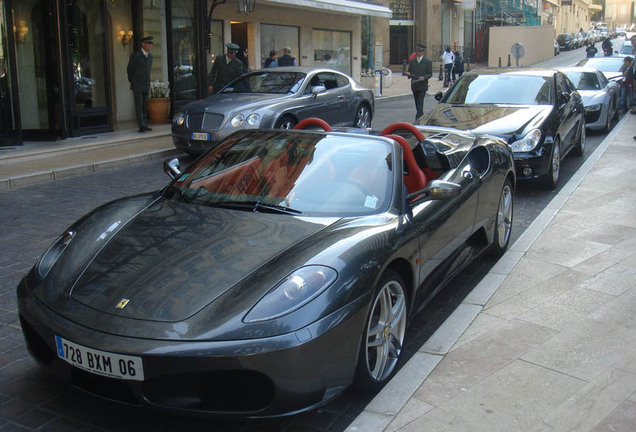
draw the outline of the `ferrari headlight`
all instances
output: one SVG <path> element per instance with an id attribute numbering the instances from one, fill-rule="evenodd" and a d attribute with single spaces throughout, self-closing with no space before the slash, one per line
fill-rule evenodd
<path id="1" fill-rule="evenodd" d="M 253 113 L 249 115 L 246 120 L 248 124 L 252 126 L 260 124 L 260 115 L 257 113 Z"/>
<path id="2" fill-rule="evenodd" d="M 178 125 L 176 126 L 181 126 L 184 124 L 185 120 L 185 115 L 182 113 L 178 113 L 174 116 L 173 120 L 174 124 Z"/>
<path id="3" fill-rule="evenodd" d="M 534 129 L 529 132 L 522 138 L 512 143 L 511 147 L 513 151 L 524 152 L 530 151 L 534 149 L 539 143 L 541 138 L 541 131 L 537 129 Z"/>
<path id="4" fill-rule="evenodd" d="M 595 105 L 590 105 L 585 107 L 585 111 L 588 112 L 593 112 L 598 111 L 602 108 L 602 104 L 593 104 Z"/>
<path id="5" fill-rule="evenodd" d="M 230 124 L 234 127 L 238 127 L 242 126 L 245 120 L 245 118 L 242 114 L 238 114 L 234 116 L 233 116 L 230 122 Z"/>
<path id="6" fill-rule="evenodd" d="M 260 322 L 275 319 L 288 314 L 298 309 L 315 298 L 332 284 L 337 278 L 337 272 L 329 267 L 319 266 L 307 266 L 299 269 L 288 275 L 263 297 L 258 302 L 248 313 L 244 318 L 244 322 L 249 323 Z"/>
<path id="7" fill-rule="evenodd" d="M 49 248 L 42 256 L 37 263 L 36 266 L 37 273 L 40 278 L 45 278 L 58 259 L 75 236 L 76 232 L 71 230 L 69 230 L 56 239 L 54 243 Z"/>

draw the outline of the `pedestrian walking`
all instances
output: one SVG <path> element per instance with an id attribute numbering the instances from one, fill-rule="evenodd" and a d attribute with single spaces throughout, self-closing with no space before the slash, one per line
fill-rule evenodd
<path id="1" fill-rule="evenodd" d="M 423 106 L 425 94 L 428 89 L 428 81 L 432 76 L 432 62 L 424 56 L 424 45 L 418 44 L 416 47 L 416 57 L 410 60 L 408 70 L 405 75 L 411 79 L 411 89 L 414 96 L 416 111 L 415 120 L 419 119 L 423 114 Z"/>
<path id="2" fill-rule="evenodd" d="M 131 89 L 133 93 L 136 117 L 140 134 L 141 133 L 152 130 L 148 126 L 148 100 L 150 85 L 150 75 L 153 59 L 151 52 L 153 44 L 153 36 L 147 36 L 141 39 L 141 46 L 139 50 L 135 51 L 130 55 L 127 67 L 127 74 Z"/>
<path id="3" fill-rule="evenodd" d="M 226 46 L 226 54 L 217 57 L 208 76 L 208 92 L 215 94 L 219 92 L 226 84 L 243 74 L 244 72 L 243 62 L 239 60 L 236 56 L 239 49 L 238 45 L 234 43 L 228 43 Z"/>
<path id="4" fill-rule="evenodd" d="M 456 81 L 456 79 L 461 77 L 464 72 L 464 60 L 459 51 L 455 51 L 454 56 L 454 64 L 452 70 L 452 82 Z"/>
<path id="5" fill-rule="evenodd" d="M 237 58 L 243 62 L 243 66 L 244 72 L 249 72 L 250 70 L 248 56 L 248 52 L 247 47 L 240 47 L 237 53 Z"/>
<path id="6" fill-rule="evenodd" d="M 283 50 L 283 56 L 279 57 L 278 60 L 278 66 L 298 66 L 297 61 L 295 57 L 291 56 L 291 48 L 286 46 Z"/>
<path id="7" fill-rule="evenodd" d="M 451 76 L 451 72 L 454 62 L 454 55 L 451 50 L 450 46 L 447 46 L 441 57 L 443 62 L 445 71 L 444 82 L 444 87 L 448 87 Z"/>
<path id="8" fill-rule="evenodd" d="M 278 67 L 278 63 L 277 61 L 278 55 L 278 51 L 274 50 L 270 50 L 269 56 L 265 61 L 263 65 L 263 68 L 271 68 Z"/>
<path id="9" fill-rule="evenodd" d="M 621 82 L 620 99 L 620 108 L 621 112 L 627 112 L 631 108 L 632 104 L 632 90 L 634 79 L 634 63 L 632 57 L 628 56 L 623 59 L 623 64 L 619 70 L 623 75 Z"/>

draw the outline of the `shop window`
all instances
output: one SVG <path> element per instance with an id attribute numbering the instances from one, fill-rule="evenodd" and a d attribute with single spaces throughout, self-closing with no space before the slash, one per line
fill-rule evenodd
<path id="1" fill-rule="evenodd" d="M 351 74 L 351 54 L 350 50 L 351 44 L 351 32 L 327 30 L 313 30 L 314 62 L 314 67 L 329 67 L 340 71 L 347 74 Z"/>
<path id="2" fill-rule="evenodd" d="M 298 27 L 292 26 L 275 25 L 267 24 L 261 24 L 261 53 L 260 66 L 262 66 L 268 57 L 271 50 L 276 50 L 279 52 L 279 56 L 283 56 L 283 49 L 288 46 L 291 50 L 291 55 L 297 59 L 297 64 L 300 66 L 299 44 Z"/>

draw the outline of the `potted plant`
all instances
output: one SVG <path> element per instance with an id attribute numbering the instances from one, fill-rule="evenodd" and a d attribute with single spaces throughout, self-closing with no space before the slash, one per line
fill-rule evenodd
<path id="1" fill-rule="evenodd" d="M 169 84 L 159 80 L 155 80 L 150 82 L 150 89 L 148 103 L 148 121 L 153 124 L 164 123 L 169 123 L 170 104 L 169 93 Z"/>

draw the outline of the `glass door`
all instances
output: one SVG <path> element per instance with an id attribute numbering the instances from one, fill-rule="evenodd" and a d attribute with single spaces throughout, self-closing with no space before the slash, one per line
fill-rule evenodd
<path id="1" fill-rule="evenodd" d="M 13 94 L 15 74 L 12 71 L 12 64 L 10 61 L 10 33 L 6 30 L 13 27 L 12 23 L 7 13 L 7 5 L 5 1 L 0 0 L 0 146 L 8 145 L 12 145 L 20 142 L 19 125 L 18 120 L 15 115 L 16 109 L 16 99 Z M 13 37 L 24 29 L 19 29 L 16 27 Z"/>
<path id="2" fill-rule="evenodd" d="M 67 41 L 68 51 L 66 58 L 66 80 L 69 89 L 67 97 L 71 122 L 70 129 L 71 136 L 78 136 L 91 133 L 112 131 L 111 109 L 109 102 L 110 97 L 109 56 L 105 18 L 107 14 L 105 2 L 90 0 L 65 0 L 65 7 L 66 28 L 65 37 Z"/>
<path id="3" fill-rule="evenodd" d="M 24 140 L 49 140 L 65 136 L 64 129 L 62 87 L 57 19 L 58 15 L 55 2 L 44 0 L 22 0 L 13 4 L 12 12 L 15 29 L 15 55 L 17 82 L 19 89 L 19 112 Z"/>

